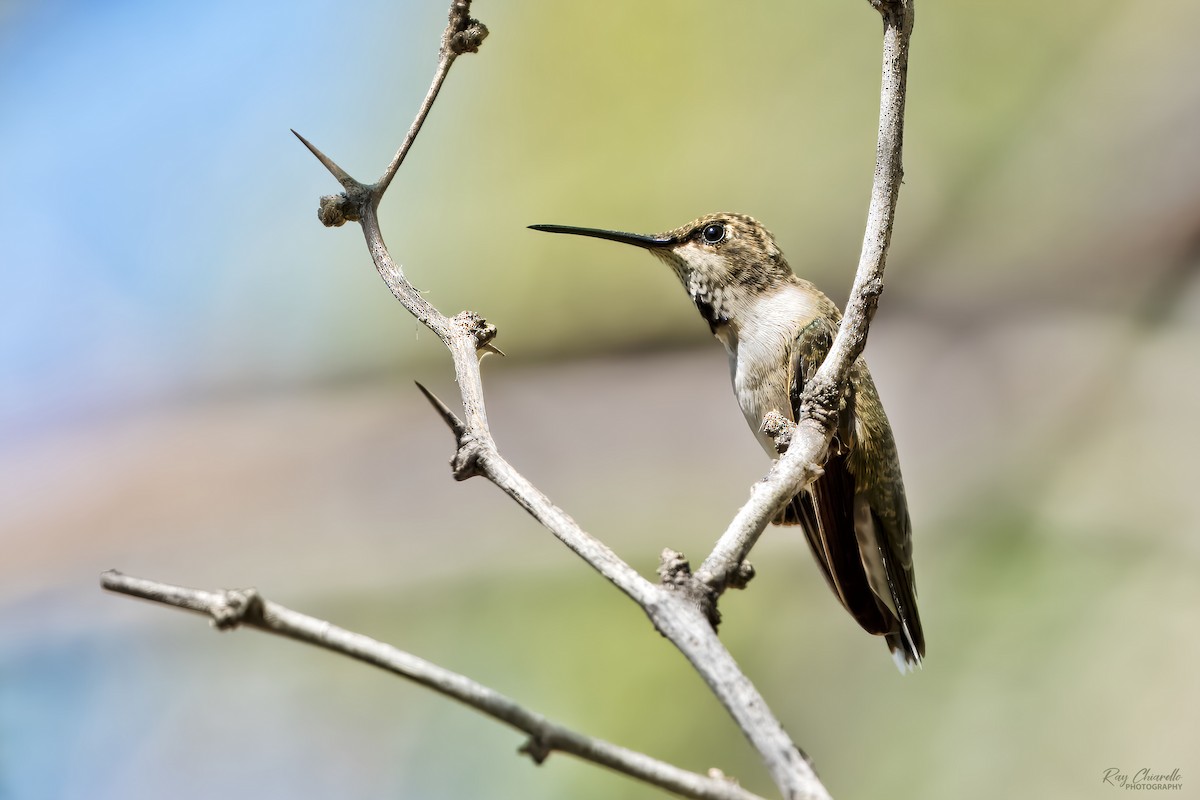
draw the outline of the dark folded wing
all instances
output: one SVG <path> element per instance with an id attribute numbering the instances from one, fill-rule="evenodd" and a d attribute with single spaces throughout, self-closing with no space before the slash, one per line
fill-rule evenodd
<path id="1" fill-rule="evenodd" d="M 895 623 L 891 615 L 871 588 L 855 528 L 855 498 L 858 493 L 856 476 L 850 468 L 850 451 L 853 445 L 852 396 L 839 420 L 838 430 L 824 467 L 824 474 L 789 503 L 779 521 L 785 524 L 801 524 L 817 562 L 836 597 L 865 630 L 877 635 L 892 631 Z M 833 326 L 823 319 L 817 319 L 802 331 L 796 343 L 791 394 L 793 418 L 799 419 L 801 396 L 805 382 L 820 367 L 832 343 Z"/>
<path id="2" fill-rule="evenodd" d="M 793 521 L 790 516 L 800 523 L 817 562 L 837 598 L 863 628 L 873 634 L 881 635 L 890 632 L 894 623 L 871 588 L 863 563 L 854 525 L 854 477 L 847 468 L 845 455 L 836 454 L 830 456 L 824 467 L 825 473 L 807 489 L 796 496 L 789 505 L 790 514 L 785 514 L 785 522 Z"/>

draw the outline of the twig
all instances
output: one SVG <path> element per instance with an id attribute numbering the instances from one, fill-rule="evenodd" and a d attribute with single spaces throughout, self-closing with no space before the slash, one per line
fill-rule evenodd
<path id="1" fill-rule="evenodd" d="M 479 352 L 488 350 L 497 330 L 474 313 L 464 312 L 450 319 L 437 310 L 413 287 L 389 254 L 378 219 L 378 205 L 394 171 L 392 166 L 374 186 L 358 183 L 308 141 L 303 142 L 344 186 L 343 195 L 322 198 L 320 217 L 327 226 L 359 221 L 376 269 L 392 293 L 416 319 L 431 329 L 450 349 L 466 420 L 457 420 L 443 402 L 424 392 L 454 433 L 458 447 L 451 465 L 458 480 L 482 474 L 508 494 L 566 545 L 643 608 L 656 628 L 687 657 L 760 753 L 776 784 L 787 798 L 825 798 L 829 797 L 802 751 L 791 740 L 762 697 L 718 639 L 710 619 L 712 604 L 699 601 L 695 591 L 705 592 L 693 581 L 686 582 L 687 589 L 659 586 L 643 578 L 608 547 L 586 532 L 500 456 L 488 427 L 479 366 Z M 410 146 L 454 57 L 447 44 L 468 17 L 469 0 L 455 0 L 431 90 L 392 165 L 397 165 Z"/>
<path id="2" fill-rule="evenodd" d="M 660 586 L 645 579 L 604 544 L 580 528 L 578 524 L 500 456 L 488 427 L 479 366 L 479 351 L 489 348 L 497 330 L 476 314 L 466 311 L 452 318 L 444 316 L 415 289 L 395 263 L 383 239 L 377 208 L 387 182 L 368 185 L 355 181 L 315 147 L 304 142 L 347 190 L 340 196 L 322 198 L 320 217 L 328 225 L 339 225 L 347 221 L 359 221 L 373 262 L 390 291 L 415 318 L 436 333 L 451 351 L 465 419 L 457 420 L 443 402 L 424 392 L 455 434 L 458 449 L 452 463 L 456 479 L 483 475 L 509 495 L 573 551 L 644 609 L 656 628 L 681 651 L 706 682 L 762 756 L 771 775 L 786 798 L 825 798 L 829 797 L 802 751 L 794 744 L 753 684 L 742 674 L 733 658 L 717 638 L 710 618 L 712 603 L 700 602 L 695 592 L 703 588 L 688 580 L 689 590 Z M 451 61 L 444 45 L 433 85 L 439 86 Z M 455 26 L 455 8 L 465 17 L 467 2 L 456 0 L 447 31 Z M 412 139 L 428 108 L 423 106 L 409 134 Z"/>
<path id="3" fill-rule="evenodd" d="M 473 708 L 531 737 L 519 750 L 539 765 L 555 750 L 578 757 L 686 797 L 702 800 L 763 800 L 728 779 L 696 774 L 623 747 L 578 733 L 529 710 L 512 699 L 477 682 L 384 643 L 268 601 L 252 589 L 215 591 L 187 588 L 108 571 L 101 575 L 102 586 L 108 590 L 208 615 L 218 629 L 227 630 L 247 626 L 346 655 L 408 679 Z"/>
<path id="4" fill-rule="evenodd" d="M 837 335 L 823 364 L 805 386 L 799 420 L 792 431 L 789 449 L 773 466 L 765 479 L 753 485 L 749 501 L 741 508 L 697 572 L 697 579 L 719 596 L 767 526 L 789 499 L 821 475 L 821 466 L 833 436 L 837 411 L 848 381 L 851 366 L 862 353 L 883 286 L 883 277 L 902 177 L 902 141 L 909 45 L 913 24 L 913 0 L 867 0 L 883 16 L 884 24 L 880 118 L 875 169 L 866 229 L 854 283 Z"/>
<path id="5" fill-rule="evenodd" d="M 425 300 L 394 262 L 383 239 L 377 208 L 387 182 L 367 185 L 355 181 L 312 145 L 304 143 L 347 189 L 342 196 L 322 198 L 321 218 L 328 225 L 339 225 L 348 220 L 360 221 L 369 252 L 378 272 L 394 296 L 422 323 L 431 329 L 450 349 L 463 406 L 465 421 L 447 417 L 448 408 L 426 391 L 429 399 L 454 432 L 458 447 L 452 463 L 456 479 L 483 475 L 508 494 L 573 551 L 644 609 L 656 628 L 679 649 L 708 684 L 761 755 L 778 788 L 789 798 L 825 798 L 829 797 L 805 756 L 784 730 L 752 683 L 740 671 L 732 656 L 716 637 L 711 602 L 701 602 L 696 592 L 704 589 L 690 580 L 690 592 L 657 585 L 645 579 L 604 544 L 586 532 L 500 456 L 488 427 L 479 366 L 479 351 L 488 347 L 497 330 L 471 311 L 449 319 Z M 450 62 L 444 45 L 433 85 L 440 86 Z M 424 105 L 409 133 L 411 140 L 428 110 Z M 457 0 L 455 5 L 465 17 L 467 2 Z M 455 24 L 455 12 L 452 8 L 450 31 Z"/>
<path id="6" fill-rule="evenodd" d="M 715 634 L 715 599 L 726 586 L 745 579 L 751 573 L 743 562 L 758 535 L 784 502 L 819 473 L 818 463 L 832 438 L 833 420 L 852 362 L 861 352 L 879 294 L 899 182 L 904 80 L 913 0 L 869 0 L 884 16 L 884 81 L 877 166 L 866 237 L 853 292 L 831 353 L 806 389 L 802 413 L 789 450 L 759 485 L 694 579 L 681 555 L 665 552 L 662 585 L 644 579 L 604 544 L 588 534 L 500 456 L 487 424 L 478 355 L 492 350 L 496 329 L 470 311 L 448 318 L 421 297 L 392 259 L 381 234 L 377 211 L 379 202 L 416 137 L 457 54 L 476 51 L 487 29 L 469 17 L 470 0 L 453 0 L 433 83 L 405 140 L 379 181 L 370 185 L 357 181 L 301 136 L 301 140 L 344 187 L 344 194 L 321 198 L 320 219 L 329 226 L 359 221 L 373 262 L 394 296 L 421 322 L 439 336 L 451 352 L 465 418 L 461 420 L 442 402 L 421 388 L 454 433 L 458 447 L 452 465 L 457 479 L 482 474 L 513 498 L 566 545 L 643 608 L 653 624 L 694 666 L 757 750 L 786 800 L 829 798 L 811 766 Z M 256 594 L 195 593 L 106 573 L 105 586 L 123 582 L 132 593 L 212 614 L 218 625 L 248 624 L 329 647 L 326 641 L 340 641 L 339 651 L 392 670 L 368 644 L 427 669 L 441 669 L 376 642 L 262 601 Z M 539 728 L 526 752 L 536 757 L 547 749 L 561 749 L 587 758 L 564 743 L 576 734 L 557 728 L 561 741 Z M 312 639 L 272 627 L 290 615 L 295 628 L 312 630 Z M 608 754 L 623 752 L 632 762 L 647 758 L 606 744 Z M 485 688 L 467 681 L 463 686 L 489 693 Z M 606 756 L 590 759 L 611 766 Z M 444 692 L 423 679 L 403 673 Z"/>

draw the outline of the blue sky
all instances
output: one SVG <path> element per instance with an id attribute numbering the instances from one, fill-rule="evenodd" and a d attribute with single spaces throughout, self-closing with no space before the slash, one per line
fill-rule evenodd
<path id="1" fill-rule="evenodd" d="M 344 141 L 355 121 L 345 114 L 362 106 L 362 90 L 331 68 L 352 38 L 369 54 L 387 46 L 388 31 L 357 28 L 363 18 L 334 20 L 322 4 L 164 4 L 144 2 L 61 2 L 15 3 L 0 19 L 0 230 L 0 426 L 8 434 L 91 410 L 156 400 L 195 387 L 223 386 L 247 378 L 307 376 L 319 372 L 329 351 L 309 341 L 322 339 L 324 301 L 334 284 L 328 272 L 288 268 L 297 254 L 309 259 L 331 246 L 328 233 L 312 222 L 317 196 L 335 187 L 287 131 L 292 126 L 319 140 Z M 427 51 L 399 56 L 401 78 L 422 86 L 433 63 Z M 417 20 L 436 38 L 441 11 L 434 9 Z M 271 292 L 286 275 L 288 292 Z"/>

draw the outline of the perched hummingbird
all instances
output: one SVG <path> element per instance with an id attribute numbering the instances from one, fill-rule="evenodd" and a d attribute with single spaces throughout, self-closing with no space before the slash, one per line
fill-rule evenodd
<path id="1" fill-rule="evenodd" d="M 768 455 L 778 456 L 773 439 L 761 431 L 764 416 L 774 410 L 795 422 L 804 385 L 824 361 L 840 322 L 841 312 L 818 288 L 793 273 L 772 235 L 753 218 L 737 213 L 710 214 L 673 230 L 653 235 L 556 225 L 533 225 L 534 230 L 596 237 L 645 248 L 673 269 L 710 329 L 728 352 L 734 392 L 745 418 Z M 822 476 L 791 500 L 775 523 L 801 525 L 814 555 L 835 596 L 868 633 L 882 635 L 902 673 L 919 665 L 924 654 L 924 639 L 916 604 L 909 516 L 893 434 L 865 362 L 860 357 L 852 367 L 849 388 Z"/>

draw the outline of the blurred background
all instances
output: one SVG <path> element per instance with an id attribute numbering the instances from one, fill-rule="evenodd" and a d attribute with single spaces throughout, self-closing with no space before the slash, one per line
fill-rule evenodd
<path id="1" fill-rule="evenodd" d="M 515 754 L 523 738 L 488 719 L 354 662 L 254 632 L 214 634 L 201 619 L 99 591 L 104 568 L 202 588 L 256 585 L 271 599 L 378 638 L 471 676 L 571 726 L 700 771 L 714 766 L 773 796 L 758 759 L 695 676 L 636 610 L 487 482 L 451 480 L 452 439 L 411 382 L 457 397 L 449 360 L 439 343 L 400 309 L 374 272 L 356 225 L 327 231 L 315 219 L 318 197 L 338 187 L 287 130 L 294 127 L 362 180 L 377 177 L 400 141 L 431 78 L 447 2 L 358 3 L 352 15 L 323 3 L 8 2 L 0 10 L 0 798 L 650 798 L 660 793 L 557 754 L 539 769 Z M 1104 770 L 1183 772 L 1182 796 L 1200 797 L 1196 623 L 1200 602 L 1200 506 L 1196 503 L 1200 322 L 1200 5 L 1191 0 L 973 3 L 921 0 L 913 46 L 903 189 L 884 296 L 867 353 L 901 445 L 929 653 L 924 671 L 901 679 L 880 642 L 862 633 L 835 604 L 796 531 L 772 528 L 755 553 L 756 581 L 723 599 L 723 636 L 837 797 L 1109 797 Z M 492 31 L 480 54 L 460 60 L 381 212 L 395 258 L 442 311 L 477 310 L 498 326 L 505 357 L 484 362 L 490 419 L 503 453 L 561 506 L 648 576 L 666 545 L 701 559 L 767 466 L 732 400 L 723 353 L 668 271 L 644 254 L 603 242 L 537 235 L 524 226 L 550 222 L 658 232 L 715 209 L 752 213 L 773 230 L 795 269 L 844 302 L 858 255 L 870 186 L 878 105 L 880 22 L 866 2 L 478 3 L 473 11 Z"/>

